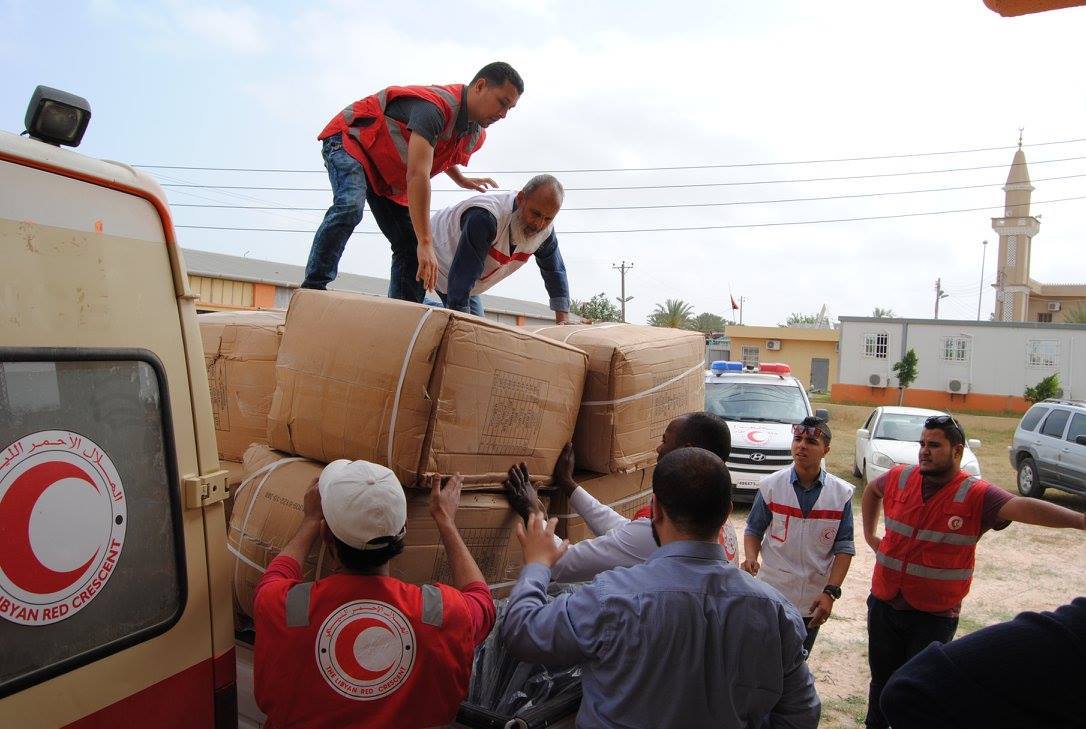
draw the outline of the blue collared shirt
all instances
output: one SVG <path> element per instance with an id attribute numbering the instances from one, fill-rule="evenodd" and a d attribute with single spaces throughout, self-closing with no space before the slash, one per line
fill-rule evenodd
<path id="1" fill-rule="evenodd" d="M 583 695 L 577 727 L 757 727 L 766 716 L 772 716 L 772 727 L 817 727 L 821 707 L 801 646 L 806 634 L 800 614 L 779 592 L 726 562 L 723 548 L 717 544 L 687 541 L 670 543 L 656 550 L 645 564 L 605 572 L 573 593 L 545 602 L 550 570 L 537 562 L 525 565 L 512 592 L 500 635 L 510 653 L 521 660 L 550 665 L 582 664 Z"/>
<path id="2" fill-rule="evenodd" d="M 854 530 L 854 519 L 851 505 L 847 504 L 843 510 L 836 537 L 831 550 L 833 554 L 844 554 L 855 555 Z M 804 489 L 800 484 L 799 478 L 793 466 L 789 477 L 803 515 L 809 514 L 821 493 L 826 476 L 826 470 L 821 468 L 818 479 L 810 488 Z M 772 520 L 772 516 L 760 490 L 756 495 L 748 517 L 745 533 L 761 540 Z"/>

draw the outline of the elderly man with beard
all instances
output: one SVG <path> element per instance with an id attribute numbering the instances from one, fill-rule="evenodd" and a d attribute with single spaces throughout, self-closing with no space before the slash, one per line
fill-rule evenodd
<path id="1" fill-rule="evenodd" d="M 944 644 L 952 640 L 958 624 L 961 605 L 971 586 L 977 541 L 988 529 L 1005 529 L 1011 521 L 1060 528 L 1086 529 L 1086 515 L 1040 500 L 1014 496 L 995 485 L 968 474 L 960 466 L 966 438 L 961 426 L 947 414 L 926 419 L 919 443 L 918 466 L 897 466 L 868 485 L 863 494 L 861 509 L 865 541 L 877 554 L 868 606 L 869 661 L 871 676 L 866 727 L 880 728 L 889 726 L 879 704 L 887 680 L 903 665 L 933 642 Z M 875 534 L 880 507 L 884 511 L 885 534 L 880 538 Z"/>
<path id="2" fill-rule="evenodd" d="M 550 175 L 535 176 L 518 192 L 476 195 L 434 214 L 431 221 L 438 267 L 436 291 L 447 308 L 479 316 L 484 314 L 479 295 L 512 273 L 534 256 L 541 273 L 558 324 L 567 321 L 570 304 L 568 280 L 553 225 L 564 199 L 564 189 L 558 180 Z"/>

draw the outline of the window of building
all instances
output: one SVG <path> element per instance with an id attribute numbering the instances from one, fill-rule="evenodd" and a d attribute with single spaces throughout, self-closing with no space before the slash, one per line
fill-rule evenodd
<path id="1" fill-rule="evenodd" d="M 754 367 L 758 366 L 759 362 L 760 348 L 756 346 L 742 346 L 742 362 L 745 367 Z"/>
<path id="2" fill-rule="evenodd" d="M 886 333 L 866 333 L 864 336 L 864 347 L 863 356 L 873 358 L 886 359 L 888 351 L 888 343 L 889 335 Z"/>
<path id="3" fill-rule="evenodd" d="M 1058 340 L 1029 340 L 1026 347 L 1027 365 L 1030 367 L 1054 367 L 1058 366 L 1059 344 Z"/>
<path id="4" fill-rule="evenodd" d="M 943 353 L 942 358 L 947 361 L 960 362 L 967 362 L 969 355 L 969 341 L 967 337 L 955 336 L 943 337 Z"/>
<path id="5" fill-rule="evenodd" d="M 1052 323 L 1052 312 L 1041 312 L 1043 313 L 1038 313 L 1037 317 L 1038 317 L 1037 321 L 1041 323 Z"/>

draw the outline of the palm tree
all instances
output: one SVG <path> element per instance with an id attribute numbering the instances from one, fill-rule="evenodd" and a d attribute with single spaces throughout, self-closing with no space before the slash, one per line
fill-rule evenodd
<path id="1" fill-rule="evenodd" d="M 653 326 L 677 328 L 679 329 L 686 328 L 693 314 L 693 306 L 680 299 L 667 299 L 664 304 L 657 304 L 655 309 L 648 319 L 648 323 Z"/>
<path id="2" fill-rule="evenodd" d="M 875 307 L 872 316 L 875 318 L 895 318 L 895 314 L 891 308 L 887 308 Z"/>
<path id="3" fill-rule="evenodd" d="M 1086 306 L 1080 306 L 1064 313 L 1064 320 L 1066 323 L 1081 324 L 1086 324 Z"/>

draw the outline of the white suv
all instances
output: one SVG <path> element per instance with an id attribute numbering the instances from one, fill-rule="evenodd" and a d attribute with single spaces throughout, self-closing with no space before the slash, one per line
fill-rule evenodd
<path id="1" fill-rule="evenodd" d="M 807 393 L 799 380 L 791 376 L 787 365 L 766 363 L 748 370 L 739 362 L 716 361 L 705 377 L 706 410 L 720 416 L 729 423 L 732 448 L 727 464 L 733 482 L 733 499 L 738 502 L 752 502 L 762 477 L 792 465 L 791 447 L 792 437 L 791 426 L 812 415 L 828 420 L 830 414 L 825 410 L 813 411 Z"/>

